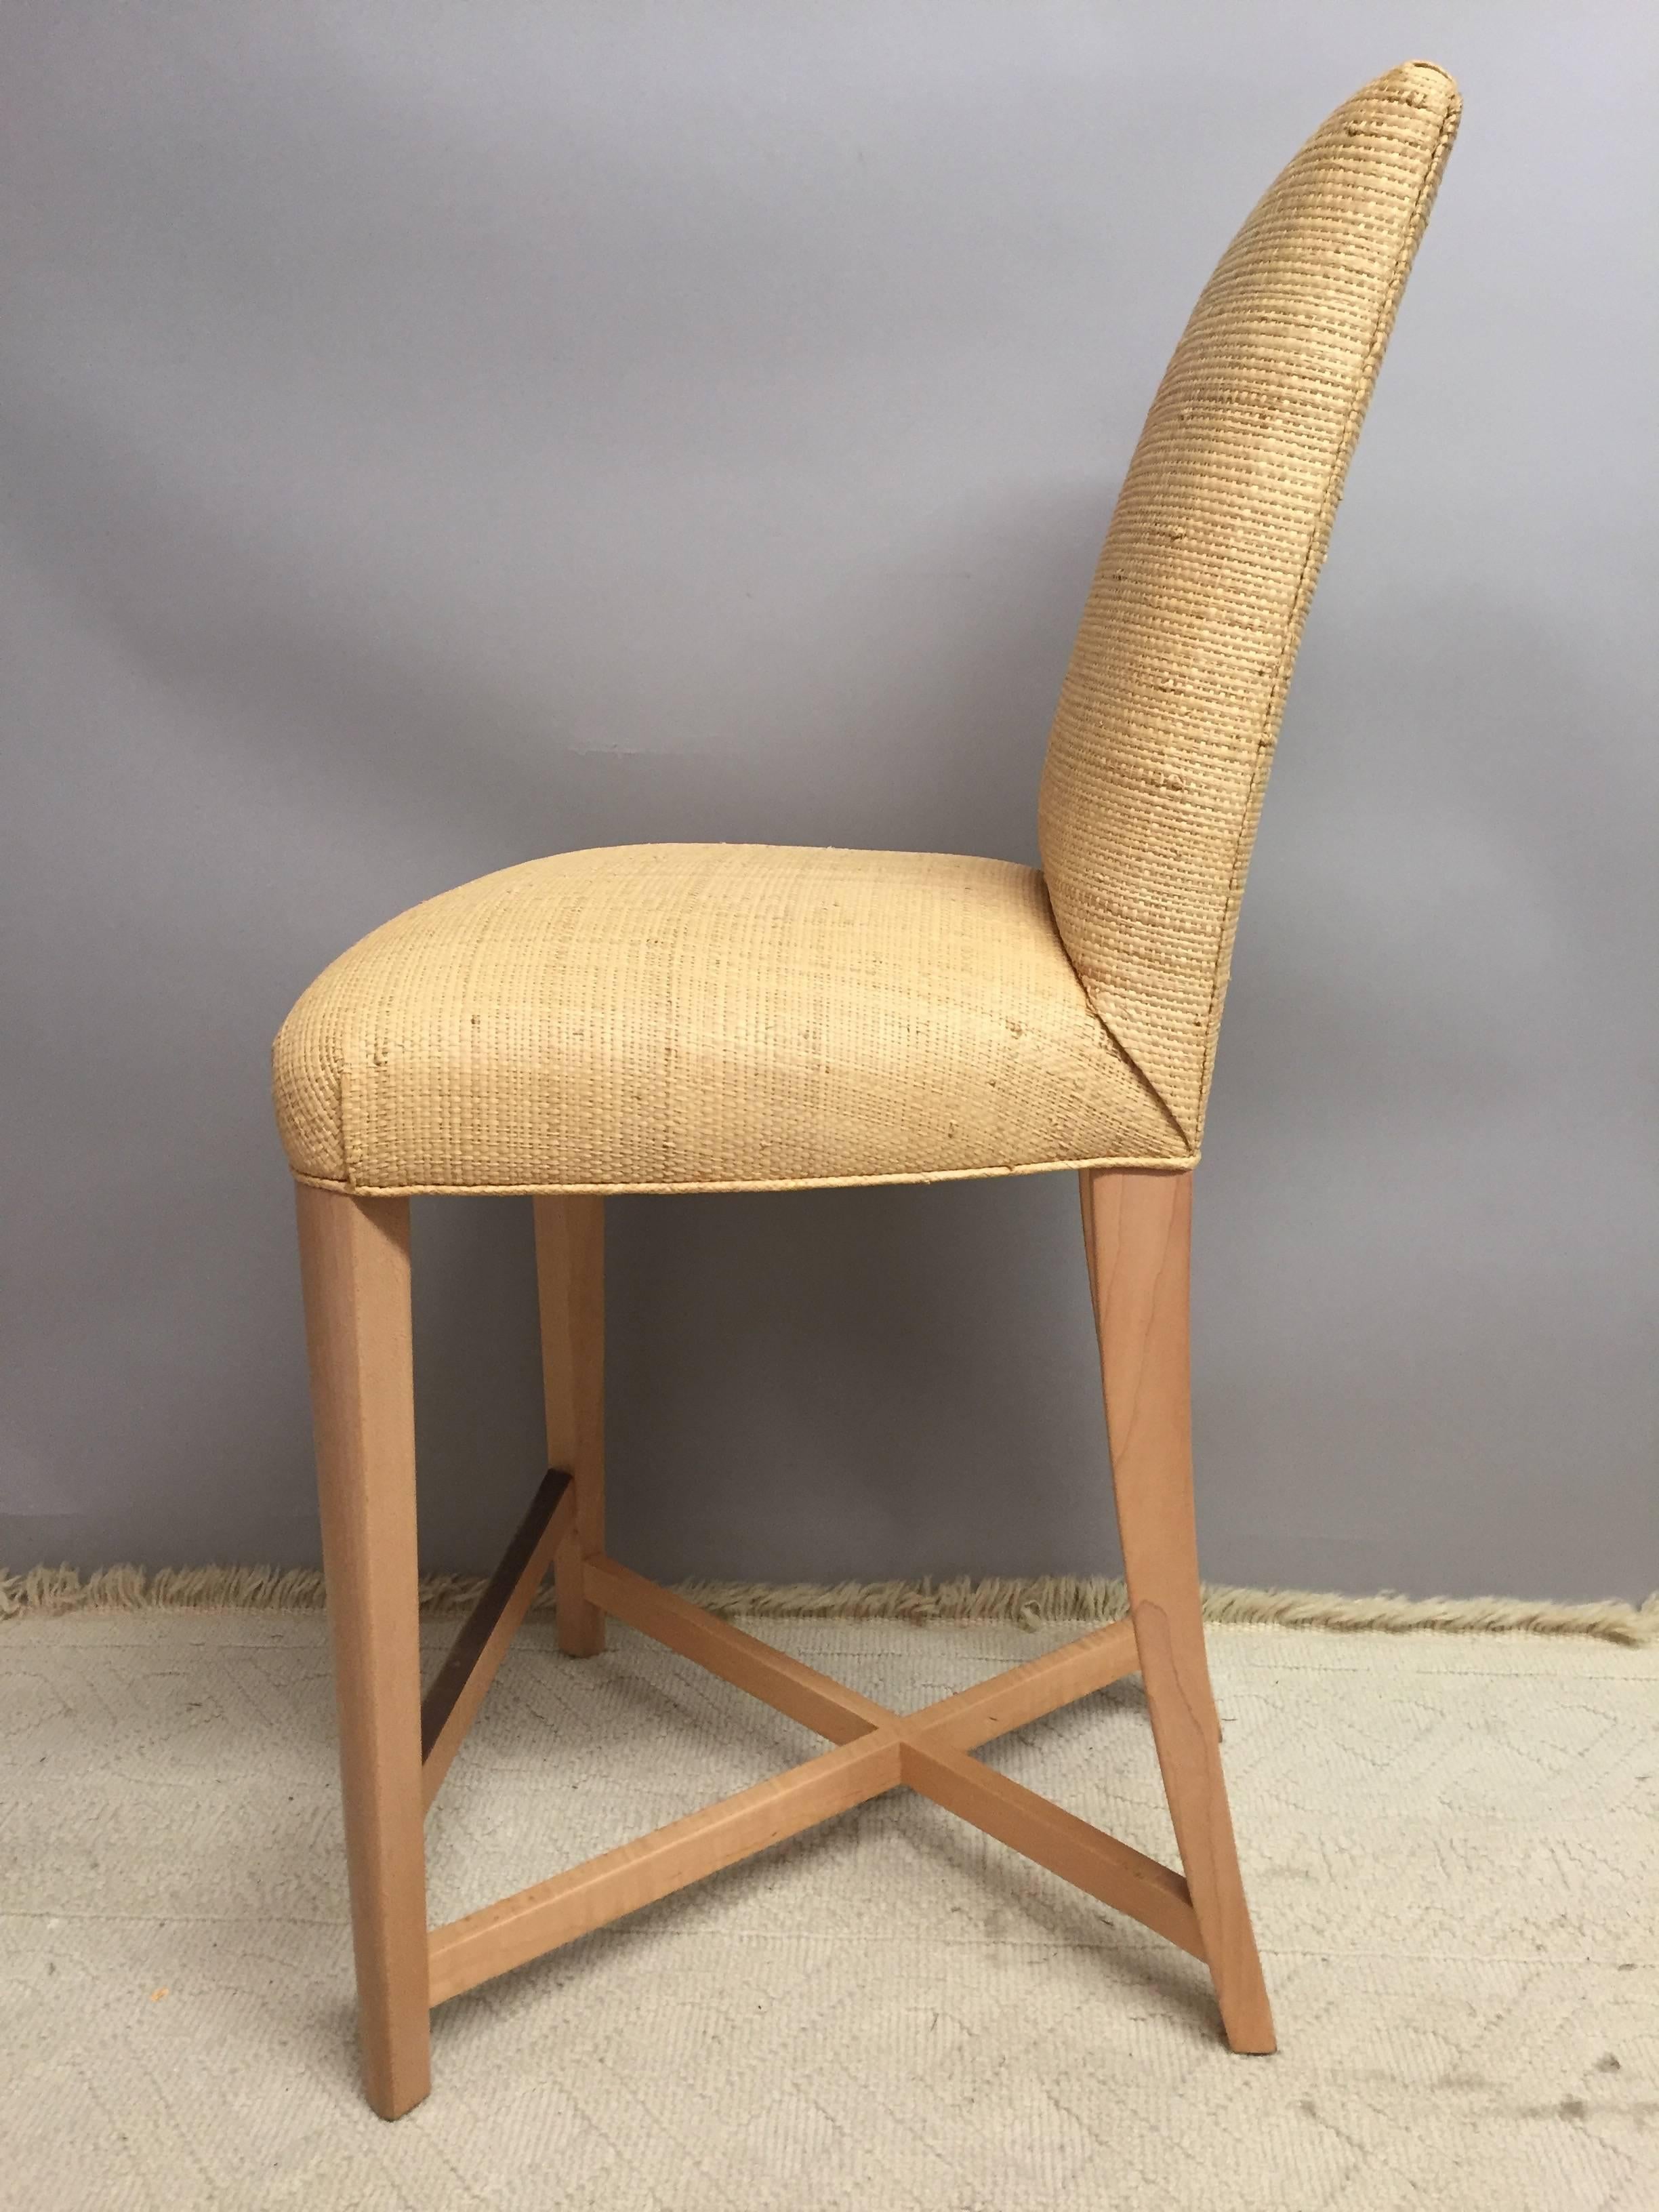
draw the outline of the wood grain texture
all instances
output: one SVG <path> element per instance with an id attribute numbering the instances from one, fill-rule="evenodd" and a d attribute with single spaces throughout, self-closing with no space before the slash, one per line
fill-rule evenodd
<path id="1" fill-rule="evenodd" d="M 907 1783 L 1053 1871 L 1200 1956 L 1206 1955 L 1186 1880 L 967 1755 L 968 1750 L 1133 1671 L 1139 1650 L 1132 1623 L 1111 1622 L 1063 1647 L 912 1713 L 899 1715 L 601 1554 L 585 1562 L 586 1595 L 606 1612 L 841 1746 L 840 1749 L 433 1932 L 429 1945 L 431 2002 L 435 2004 L 885 1790 Z"/>
<path id="2" fill-rule="evenodd" d="M 909 1736 L 902 1742 L 902 1774 L 906 1784 L 1101 1901 L 1131 1916 L 1197 1957 L 1206 1955 L 1186 1881 L 1167 1868 L 991 1767 L 947 1746 Z"/>
<path id="3" fill-rule="evenodd" d="M 585 1587 L 591 1599 L 608 1612 L 834 1742 L 846 1742 L 872 1729 L 892 1727 L 896 1717 L 860 1694 L 605 1557 L 588 1561 Z"/>
<path id="4" fill-rule="evenodd" d="M 434 2005 L 895 1787 L 900 1782 L 898 1740 L 887 1732 L 870 1732 L 790 1771 L 433 1931 L 429 1940 L 429 1985 Z"/>
<path id="5" fill-rule="evenodd" d="M 568 1539 L 574 1521 L 575 1500 L 569 1474 L 555 1469 L 545 1478 L 498 1566 L 457 1636 L 422 1703 L 423 1804 L 428 1810 L 545 1576 L 560 1544 Z"/>
<path id="6" fill-rule="evenodd" d="M 430 2089 L 422 1771 L 415 1448 L 408 1201 L 363 1200 L 298 1187 L 297 1206 L 329 1617 L 334 1656 L 343 1803 L 365 2087 L 374 2110 L 390 2119 L 417 2105 Z"/>
<path id="7" fill-rule="evenodd" d="M 605 1547 L 605 1414 L 604 1199 L 596 1196 L 543 1196 L 533 1200 L 548 1466 L 571 1472 L 575 1496 L 574 1525 L 555 1554 L 558 1644 L 568 1656 L 593 1656 L 605 1648 L 605 1617 L 585 1594 L 582 1560 Z"/>
<path id="8" fill-rule="evenodd" d="M 1159 1762 L 1183 1866 L 1229 2042 L 1238 2051 L 1268 2052 L 1276 2047 L 1270 2007 L 1239 1870 L 1204 1641 L 1192 1480 L 1188 1322 L 1192 1176 L 1103 1170 L 1087 1176 L 1092 1234 L 1094 1298 L 1118 1518 L 1133 1620 Z"/>
<path id="9" fill-rule="evenodd" d="M 1127 1620 L 1109 1623 L 1064 1646 L 941 1700 L 904 1719 L 905 1734 L 968 1752 L 1041 1717 L 1137 1670 L 1139 1663 L 1133 1626 Z"/>
<path id="10" fill-rule="evenodd" d="M 1121 1621 L 912 1715 L 898 1715 L 602 1555 L 586 1562 L 586 1593 L 608 1613 L 842 1747 L 774 1779 L 433 1932 L 430 1941 L 431 2002 L 435 2004 L 906 1780 L 961 1813 L 1072 1880 L 1068 1868 L 1082 1868 L 1084 1887 L 1194 1948 L 1198 1940 L 1184 1882 L 1168 1870 L 959 1755 L 957 1744 L 979 1744 L 1133 1669 L 1137 1656 L 1132 1626 Z M 900 1765 L 900 1749 L 928 1754 L 914 1774 Z"/>

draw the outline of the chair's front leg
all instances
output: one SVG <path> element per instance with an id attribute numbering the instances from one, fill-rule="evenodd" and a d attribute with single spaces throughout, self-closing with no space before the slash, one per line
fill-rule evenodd
<path id="1" fill-rule="evenodd" d="M 549 1467 L 570 1473 L 575 1499 L 575 1524 L 554 1558 L 560 1650 L 570 1656 L 593 1656 L 605 1648 L 605 1615 L 586 1595 L 583 1580 L 585 1560 L 605 1551 L 604 1414 L 604 1199 L 596 1195 L 541 1196 L 533 1200 Z"/>
<path id="2" fill-rule="evenodd" d="M 1085 1170 L 1082 1176 L 1085 1243 L 1097 1327 L 1120 1534 L 1140 1667 L 1173 1825 L 1229 2042 L 1237 2051 L 1268 2052 L 1276 2048 L 1271 2012 L 1238 1866 L 1205 1646 L 1192 1486 L 1188 1322 L 1192 1179 L 1190 1173 Z"/>
<path id="3" fill-rule="evenodd" d="M 373 2108 L 390 2120 L 417 2105 L 429 2092 L 429 2014 L 422 1783 L 421 1683 L 408 1201 L 360 1199 L 300 1185 L 297 1198 L 328 1607 L 334 1652 L 343 1802 L 365 2085 Z"/>

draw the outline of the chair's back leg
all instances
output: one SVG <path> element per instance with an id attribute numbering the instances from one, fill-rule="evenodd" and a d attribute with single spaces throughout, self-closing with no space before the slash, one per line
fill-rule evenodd
<path id="1" fill-rule="evenodd" d="M 570 1656 L 592 1656 L 605 1649 L 605 1615 L 586 1597 L 583 1585 L 583 1561 L 605 1550 L 604 1425 L 604 1200 L 597 1196 L 542 1196 L 533 1200 L 549 1467 L 570 1472 L 576 1504 L 573 1530 L 554 1556 L 560 1650 Z"/>
<path id="2" fill-rule="evenodd" d="M 1118 1518 L 1131 1610 L 1155 1741 L 1176 1835 L 1230 2044 L 1238 2051 L 1267 2052 L 1275 2048 L 1272 2016 L 1237 1863 L 1204 1640 L 1192 1485 L 1188 1328 L 1191 1174 L 1086 1170 L 1082 1176 L 1085 1236 L 1099 1343 Z"/>
<path id="3" fill-rule="evenodd" d="M 297 1200 L 329 1616 L 334 1651 L 343 1801 L 365 2087 L 375 2112 L 392 2119 L 420 2102 L 430 2088 L 428 1988 L 422 1784 L 421 1680 L 408 1201 L 358 1199 L 300 1185 Z"/>

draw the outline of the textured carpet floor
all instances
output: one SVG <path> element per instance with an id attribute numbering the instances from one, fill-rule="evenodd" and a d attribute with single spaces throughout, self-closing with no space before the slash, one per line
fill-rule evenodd
<path id="1" fill-rule="evenodd" d="M 1211 1632 L 1235 1807 L 1283 2048 L 1270 2060 L 1228 2055 L 1198 1966 L 908 1793 L 895 1795 L 443 2008 L 434 2019 L 434 2094 L 393 2127 L 359 2102 L 324 1624 L 313 1616 L 155 1613 L 20 1620 L 0 1630 L 0 2201 L 42 2212 L 64 2208 L 592 2208 L 594 2212 L 1652 2212 L 1659 2203 L 1659 1981 L 1655 1923 L 1659 1652 L 1553 1637 L 1341 1635 L 1255 1627 Z M 432 1917 L 447 1918 L 820 1748 L 804 1732 L 623 1630 L 600 1661 L 562 1661 L 543 1620 L 522 1635 L 429 1826 Z M 1159 1856 L 1173 1856 L 1138 1684 L 1122 1683 L 992 1749 L 998 1765 Z M 769 1621 L 767 1637 L 898 1707 L 919 1704 L 1064 1639 L 1064 1630 Z"/>

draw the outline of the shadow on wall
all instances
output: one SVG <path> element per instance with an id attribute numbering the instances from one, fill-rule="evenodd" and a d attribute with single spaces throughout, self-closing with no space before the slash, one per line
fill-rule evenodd
<path id="1" fill-rule="evenodd" d="M 826 568 L 816 591 L 780 605 L 763 637 L 741 605 L 720 609 L 691 665 L 663 675 L 677 702 L 673 723 L 611 713 L 559 738 L 538 791 L 521 789 L 502 824 L 520 842 L 526 819 L 544 824 L 544 849 L 659 841 L 758 842 L 969 853 L 1035 861 L 1037 788 L 1054 703 L 1117 489 L 1108 478 L 1091 486 L 1021 487 L 1017 496 L 958 501 L 922 542 L 878 537 L 859 562 Z M 520 704 L 513 748 L 529 750 L 538 730 Z"/>
<path id="2" fill-rule="evenodd" d="M 1116 1553 L 1073 1177 L 1060 1176 L 927 1187 L 611 1200 L 609 1227 L 609 1446 L 611 1547 L 645 1573 L 795 1579 L 971 1572 L 1115 1571 Z M 417 1201 L 417 1340 L 423 1553 L 432 1566 L 487 1568 L 534 1484 L 541 1457 L 529 1206 L 520 1200 Z"/>
<path id="3" fill-rule="evenodd" d="M 1418 605 L 1397 595 L 1387 625 L 1364 559 L 1336 561 L 1298 672 L 1247 901 L 1206 1142 L 1196 1256 L 1195 1405 L 1206 1562 L 1218 1578 L 1321 1586 L 1642 1597 L 1656 1577 L 1651 1469 L 1659 1449 L 1659 1381 L 1649 1350 L 1659 1328 L 1659 1182 L 1650 1111 L 1650 1000 L 1644 974 L 1659 920 L 1645 848 L 1659 792 L 1659 763 L 1638 741 L 1648 685 L 1639 656 L 1596 654 L 1579 610 L 1565 604 L 1553 618 L 1466 590 Z"/>
<path id="4" fill-rule="evenodd" d="M 597 632 L 584 601 L 550 596 L 539 617 L 481 641 L 475 611 L 447 573 L 394 589 L 381 574 L 349 570 L 327 594 L 260 572 L 267 554 L 167 484 L 131 480 L 112 459 L 98 477 L 99 526 L 91 528 L 76 501 L 39 500 L 29 513 L 31 556 L 40 585 L 204 734 L 216 775 L 267 781 L 280 729 L 280 802 L 319 830 L 329 824 L 366 888 L 384 874 L 392 907 L 546 851 L 659 840 L 825 843 L 1035 857 L 1036 789 L 1054 701 L 1118 486 L 1110 477 L 957 497 L 920 531 L 913 505 L 887 520 L 873 513 L 867 542 L 797 551 L 789 581 L 758 606 L 735 576 L 700 562 L 691 520 L 672 583 L 618 568 L 609 621 Z M 348 836 L 358 821 L 375 825 L 372 841 Z"/>

